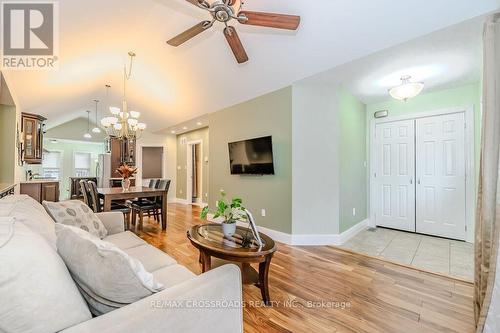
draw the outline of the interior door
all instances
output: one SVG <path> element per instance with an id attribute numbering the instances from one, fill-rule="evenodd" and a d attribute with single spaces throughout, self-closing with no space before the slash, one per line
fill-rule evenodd
<path id="1" fill-rule="evenodd" d="M 417 119 L 416 124 L 416 166 L 417 186 L 416 195 L 417 199 L 416 228 L 417 232 L 456 239 L 465 240 L 466 233 L 465 228 L 466 210 L 465 212 L 466 198 L 465 190 L 466 185 L 465 154 L 465 117 L 464 113 L 453 114 Z"/>
<path id="2" fill-rule="evenodd" d="M 415 186 L 414 182 L 415 168 L 415 120 L 405 120 L 403 121 L 389 122 L 376 125 L 375 150 L 375 159 L 376 163 L 375 172 L 375 191 L 376 197 L 375 206 L 375 215 L 376 225 L 391 228 L 415 232 Z"/>

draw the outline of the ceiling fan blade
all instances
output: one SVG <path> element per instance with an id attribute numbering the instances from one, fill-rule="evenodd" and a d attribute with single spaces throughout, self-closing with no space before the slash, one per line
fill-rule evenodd
<path id="1" fill-rule="evenodd" d="M 224 29 L 224 34 L 229 44 L 238 63 L 244 63 L 248 61 L 249 59 L 245 50 L 237 33 L 235 28 L 233 26 L 229 26 Z"/>
<path id="2" fill-rule="evenodd" d="M 283 29 L 292 30 L 297 30 L 300 24 L 300 16 L 292 15 L 278 14 L 261 12 L 245 11 L 241 11 L 238 16 L 244 19 L 239 19 L 239 23 L 250 25 L 267 27 Z"/>
<path id="3" fill-rule="evenodd" d="M 213 26 L 213 22 L 209 21 L 203 21 L 173 38 L 166 42 L 170 45 L 173 46 L 179 46 L 189 40 Z"/>

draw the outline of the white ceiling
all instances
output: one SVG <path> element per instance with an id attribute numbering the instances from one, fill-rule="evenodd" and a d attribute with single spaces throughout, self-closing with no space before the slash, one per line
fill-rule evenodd
<path id="1" fill-rule="evenodd" d="M 478 17 L 384 50 L 313 76 L 301 81 L 311 83 L 340 83 L 351 93 L 366 104 L 374 103 L 391 99 L 388 93 L 389 89 L 400 84 L 402 75 L 411 75 L 411 81 L 425 83 L 424 92 L 450 88 L 480 81 L 482 73 L 482 34 L 485 17 Z"/>
<path id="2" fill-rule="evenodd" d="M 112 104 L 118 105 L 120 101 L 122 68 L 127 60 L 127 51 L 132 50 L 137 53 L 133 76 L 129 86 L 129 107 L 142 112 L 150 130 L 157 131 L 206 113 L 215 111 L 283 87 L 301 79 L 386 48 L 499 8 L 499 0 L 439 0 L 425 6 L 421 0 L 320 0 L 312 1 L 296 0 L 282 1 L 250 0 L 246 1 L 246 9 L 302 15 L 302 22 L 298 32 L 287 32 L 271 29 L 238 25 L 238 31 L 250 57 L 250 63 L 237 65 L 222 34 L 220 25 L 178 48 L 167 46 L 166 40 L 206 18 L 208 14 L 183 0 L 75 0 L 60 2 L 60 66 L 58 71 L 23 71 L 5 73 L 6 80 L 23 110 L 44 115 L 49 118 L 49 127 L 85 115 L 84 111 L 92 108 L 94 98 L 104 99 L 106 82 L 112 85 Z"/>

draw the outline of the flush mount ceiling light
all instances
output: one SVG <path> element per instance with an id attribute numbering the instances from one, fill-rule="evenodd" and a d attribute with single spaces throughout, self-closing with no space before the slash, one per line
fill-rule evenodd
<path id="1" fill-rule="evenodd" d="M 394 99 L 406 101 L 410 98 L 415 97 L 421 93 L 424 87 L 424 83 L 420 82 L 410 82 L 411 76 L 407 75 L 401 77 L 401 82 L 402 80 L 402 84 L 389 90 L 389 93 Z"/>

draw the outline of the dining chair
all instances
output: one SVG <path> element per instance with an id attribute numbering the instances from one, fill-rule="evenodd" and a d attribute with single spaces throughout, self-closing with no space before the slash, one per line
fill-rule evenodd
<path id="1" fill-rule="evenodd" d="M 151 201 L 139 201 L 131 202 L 129 206 L 131 207 L 132 211 L 132 225 L 135 226 L 136 225 L 137 215 L 139 215 L 139 223 L 138 227 L 141 231 L 143 227 L 144 214 L 146 213 L 149 217 L 151 212 L 152 212 L 155 219 L 162 223 L 162 214 L 160 214 L 162 207 L 162 197 L 160 196 Z M 156 188 L 168 192 L 170 186 L 171 180 L 161 179 L 157 184 Z"/>
<path id="2" fill-rule="evenodd" d="M 96 183 L 92 181 L 87 181 L 87 185 L 90 195 L 91 203 L 91 207 L 94 212 L 98 213 L 103 211 L 103 204 L 100 197 L 98 192 Z M 125 218 L 126 228 L 129 229 L 130 227 L 130 215 L 131 211 L 130 207 L 120 204 L 116 203 L 112 203 L 111 207 L 111 211 L 118 211 L 123 213 Z"/>
<path id="3" fill-rule="evenodd" d="M 87 206 L 91 207 L 92 203 L 91 202 L 90 195 L 87 182 L 86 180 L 80 180 L 79 183 L 83 198 L 84 202 Z"/>

